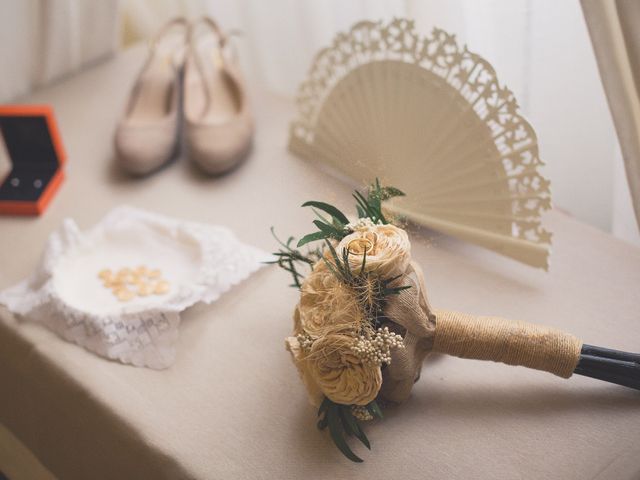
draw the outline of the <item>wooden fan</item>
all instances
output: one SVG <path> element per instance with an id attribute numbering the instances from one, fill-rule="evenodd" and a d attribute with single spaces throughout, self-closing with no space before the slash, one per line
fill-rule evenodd
<path id="1" fill-rule="evenodd" d="M 326 165 L 355 181 L 368 183 L 376 177 L 403 190 L 408 196 L 387 205 L 390 210 L 424 226 L 473 242 L 532 266 L 547 269 L 551 234 L 541 226 L 540 216 L 551 204 L 549 181 L 541 175 L 536 135 L 529 123 L 518 114 L 518 105 L 511 91 L 499 84 L 493 67 L 478 55 L 458 46 L 455 36 L 436 28 L 426 38 L 418 35 L 411 20 L 395 19 L 388 23 L 366 21 L 358 23 L 347 33 L 339 33 L 330 47 L 320 51 L 314 61 L 306 81 L 301 84 L 297 98 L 298 116 L 291 125 L 289 149 L 297 155 Z"/>

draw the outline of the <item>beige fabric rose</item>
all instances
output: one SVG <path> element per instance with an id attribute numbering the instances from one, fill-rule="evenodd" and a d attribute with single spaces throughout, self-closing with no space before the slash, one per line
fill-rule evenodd
<path id="1" fill-rule="evenodd" d="M 298 307 L 299 313 L 299 324 L 302 331 L 295 331 L 296 335 L 303 332 L 315 338 L 319 338 L 329 333 L 348 332 L 354 334 L 359 331 L 363 318 L 363 313 L 351 289 L 340 281 L 326 266 L 323 261 L 316 263 L 312 272 L 305 280 L 302 285 L 300 302 Z"/>
<path id="2" fill-rule="evenodd" d="M 318 408 L 323 400 L 324 394 L 310 373 L 305 359 L 305 355 L 298 341 L 295 337 L 288 337 L 285 341 L 286 348 L 291 354 L 293 362 L 297 369 L 307 392 L 310 404 Z"/>
<path id="3" fill-rule="evenodd" d="M 349 249 L 349 262 L 353 272 L 358 272 L 361 267 L 364 253 L 366 253 L 365 271 L 375 271 L 381 278 L 391 278 L 405 273 L 411 260 L 410 253 L 410 242 L 407 234 L 404 230 L 392 225 L 373 225 L 358 229 L 341 240 L 336 250 L 340 257 L 345 250 Z"/>
<path id="4" fill-rule="evenodd" d="M 311 403 L 317 407 L 324 394 L 335 403 L 365 405 L 375 399 L 382 386 L 382 369 L 378 366 L 365 363 L 350 350 L 365 318 L 353 291 L 336 277 L 327 267 L 324 261 L 318 261 L 302 285 L 300 301 L 294 313 L 294 335 L 309 335 L 314 341 L 310 351 L 304 351 L 295 337 L 290 337 L 285 341 L 308 392 Z M 413 287 L 411 294 L 405 291 L 400 296 L 389 298 L 388 316 L 407 330 L 405 341 L 409 341 L 409 351 L 394 350 L 392 364 L 385 368 L 385 385 L 382 391 L 389 400 L 402 401 L 407 397 L 426 353 L 425 346 L 419 339 L 432 333 L 431 327 L 426 324 L 426 308 L 419 292 L 423 295 L 414 268 L 410 266 L 410 242 L 405 231 L 392 225 L 371 225 L 360 229 L 343 239 L 336 247 L 339 256 L 348 247 L 351 269 L 357 272 L 362 264 L 362 257 L 366 251 L 366 271 L 376 271 L 383 279 L 404 275 L 396 281 L 403 285 L 407 284 Z M 415 327 L 405 323 L 418 322 Z M 332 261 L 329 255 L 326 260 Z"/>
<path id="5" fill-rule="evenodd" d="M 323 337 L 314 342 L 306 359 L 306 364 L 311 375 L 325 395 L 334 402 L 342 404 L 366 405 L 375 399 L 382 384 L 382 376 L 380 367 L 369 363 L 365 363 L 352 351 L 353 337 L 340 334 L 331 334 Z"/>

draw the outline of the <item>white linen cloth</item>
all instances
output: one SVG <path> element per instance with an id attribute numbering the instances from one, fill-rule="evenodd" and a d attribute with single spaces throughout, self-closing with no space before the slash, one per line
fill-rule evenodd
<path id="1" fill-rule="evenodd" d="M 239 242 L 228 228 L 182 221 L 124 206 L 113 210 L 87 234 L 80 231 L 73 220 L 67 219 L 58 230 L 51 234 L 38 267 L 29 278 L 0 293 L 0 302 L 26 319 L 42 323 L 62 337 L 100 355 L 126 363 L 158 369 L 167 368 L 173 363 L 181 311 L 199 302 L 210 303 L 259 268 L 269 255 L 256 248 Z M 168 294 L 137 297 L 128 302 L 120 302 L 98 277 L 98 272 L 106 268 L 114 270 L 141 265 L 159 269 L 171 285 Z"/>

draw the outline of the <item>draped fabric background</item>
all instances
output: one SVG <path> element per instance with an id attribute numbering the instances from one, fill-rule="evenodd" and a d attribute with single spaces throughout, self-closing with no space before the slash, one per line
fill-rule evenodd
<path id="1" fill-rule="evenodd" d="M 112 54 L 118 45 L 118 0 L 102 0 L 98 1 L 76 0 L 0 0 L 0 70 L 2 74 L 0 81 L 0 102 L 5 102 L 29 92 L 34 88 L 49 83 Z"/>
<path id="2" fill-rule="evenodd" d="M 76 69 L 113 51 L 118 30 L 124 46 L 150 37 L 168 19 L 176 15 L 196 16 L 206 14 L 213 16 L 224 27 L 244 30 L 244 36 L 235 40 L 244 69 L 252 84 L 289 97 L 293 96 L 318 49 L 328 44 L 336 33 L 363 19 L 388 19 L 396 15 L 415 18 L 417 28 L 426 34 L 435 25 L 456 33 L 460 41 L 489 60 L 495 67 L 502 82 L 514 91 L 524 113 L 534 126 L 539 136 L 542 159 L 546 162 L 545 173 L 552 180 L 554 204 L 582 220 L 640 245 L 640 238 L 632 209 L 619 146 L 580 4 L 577 0 L 161 0 L 0 0 L 0 29 L 4 38 L 16 39 L 0 45 L 0 61 L 4 76 L 0 83 L 0 101 L 4 101 Z M 5 65 L 12 65 L 8 77 Z M 121 21 L 117 23 L 119 2 Z"/>
<path id="3" fill-rule="evenodd" d="M 625 169 L 636 218 L 640 226 L 640 2 L 636 0 L 581 0 L 584 12 L 598 61 L 601 76 L 615 124 L 625 165 Z"/>

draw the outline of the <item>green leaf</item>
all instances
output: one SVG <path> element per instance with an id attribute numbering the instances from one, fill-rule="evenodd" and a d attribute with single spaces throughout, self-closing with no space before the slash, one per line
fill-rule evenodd
<path id="1" fill-rule="evenodd" d="M 358 202 L 360 205 L 365 211 L 370 216 L 374 215 L 375 213 L 368 199 L 363 196 L 360 192 L 356 191 L 354 191 L 353 196 Z"/>
<path id="2" fill-rule="evenodd" d="M 331 217 L 331 220 L 328 220 L 325 216 L 321 214 L 321 212 L 314 208 L 312 208 L 313 213 L 317 216 L 316 217 L 325 223 L 332 223 L 333 221 L 333 217 Z"/>
<path id="3" fill-rule="evenodd" d="M 328 420 L 326 415 L 319 420 L 318 420 L 317 424 L 317 428 L 320 430 L 324 430 L 328 425 Z"/>
<path id="4" fill-rule="evenodd" d="M 356 205 L 356 207 L 359 219 L 360 218 L 366 218 L 367 216 L 366 212 L 364 211 L 360 205 Z"/>
<path id="5" fill-rule="evenodd" d="M 320 232 L 314 232 L 306 235 L 299 240 L 296 247 L 300 247 L 308 243 L 319 240 L 324 239 L 328 236 L 327 235 L 326 233 L 322 231 L 318 231 Z"/>
<path id="6" fill-rule="evenodd" d="M 373 401 L 369 403 L 366 407 L 369 412 L 375 417 L 380 418 L 378 419 L 383 419 L 383 415 L 381 410 L 376 401 L 374 399 Z"/>
<path id="7" fill-rule="evenodd" d="M 315 201 L 307 201 L 301 206 L 304 207 L 311 206 L 327 213 L 333 217 L 344 225 L 348 224 L 349 222 L 348 218 L 337 208 L 329 204 L 323 202 Z"/>
<path id="8" fill-rule="evenodd" d="M 333 273 L 336 278 L 341 279 L 343 275 L 342 274 L 341 272 L 337 270 L 335 265 L 330 262 L 330 261 L 323 257 L 322 259 L 329 270 Z"/>
<path id="9" fill-rule="evenodd" d="M 333 226 L 329 224 L 323 222 L 319 220 L 314 220 L 313 222 L 320 230 L 324 232 L 329 236 L 340 239 L 343 234 L 342 229 L 338 230 Z"/>
<path id="10" fill-rule="evenodd" d="M 388 285 L 393 282 L 404 276 L 404 274 L 400 274 L 393 277 L 386 279 L 385 278 L 382 282 L 384 286 Z"/>
<path id="11" fill-rule="evenodd" d="M 375 224 L 379 221 L 385 224 L 388 223 L 384 216 L 382 212 L 381 206 L 381 202 L 378 193 L 369 191 L 368 198 L 366 198 L 359 192 L 357 190 L 353 195 L 361 206 L 364 208 L 368 215 Z"/>
<path id="12" fill-rule="evenodd" d="M 351 412 L 351 407 L 346 405 L 341 405 L 340 413 L 344 424 L 346 428 L 349 431 L 364 444 L 366 448 L 371 449 L 370 443 L 368 439 L 361 428 L 357 420 Z"/>
<path id="13" fill-rule="evenodd" d="M 338 271 L 340 275 L 339 278 L 348 278 L 348 274 L 345 274 L 345 272 L 335 249 L 331 243 L 326 239 L 325 238 L 325 242 L 327 245 L 334 261 L 334 266 Z"/>
<path id="14" fill-rule="evenodd" d="M 377 209 L 379 209 L 381 202 L 381 190 L 378 179 L 376 179 L 376 184 L 369 187 L 367 198 L 368 202 Z"/>
<path id="15" fill-rule="evenodd" d="M 342 223 L 338 220 L 334 218 L 333 217 L 332 226 L 341 232 L 341 235 L 345 236 L 344 235 L 344 230 L 346 229 L 346 225 Z"/>
<path id="16" fill-rule="evenodd" d="M 323 413 L 325 413 L 328 407 L 332 402 L 329 398 L 325 396 L 318 410 L 318 414 L 316 415 L 320 416 Z"/>
<path id="17" fill-rule="evenodd" d="M 344 267 L 345 275 L 348 279 L 352 279 L 353 275 L 350 267 L 349 260 L 350 250 L 347 248 L 342 250 L 342 264 Z"/>
<path id="18" fill-rule="evenodd" d="M 337 253 L 334 247 L 328 239 L 325 239 L 325 242 L 336 264 L 339 264 L 339 259 L 337 255 Z"/>
<path id="19" fill-rule="evenodd" d="M 318 410 L 318 417 L 322 417 L 318 420 L 317 425 L 318 429 L 322 430 L 328 426 L 328 421 L 327 410 L 333 402 L 329 398 L 325 396 Z"/>
<path id="20" fill-rule="evenodd" d="M 272 235 L 276 240 L 279 244 L 286 248 L 289 246 L 287 245 L 285 245 L 278 237 L 275 233 L 275 227 L 273 226 L 271 226 L 270 230 Z"/>
<path id="21" fill-rule="evenodd" d="M 350 408 L 346 405 L 338 404 L 338 413 L 340 417 L 344 431 L 348 434 L 346 435 L 352 436 L 356 433 L 356 429 L 353 429 L 351 424 L 347 421 L 348 415 L 345 414 L 344 408 Z"/>
<path id="22" fill-rule="evenodd" d="M 339 405 L 333 404 L 327 409 L 328 424 L 331 437 L 338 449 L 351 461 L 359 463 L 363 462 L 363 460 L 354 454 L 343 437 L 339 413 Z"/>
<path id="23" fill-rule="evenodd" d="M 358 205 L 363 211 L 365 213 L 365 217 L 369 217 L 373 220 L 374 213 L 370 210 L 370 207 L 367 201 L 360 193 L 356 191 L 352 195 L 356 201 Z"/>

